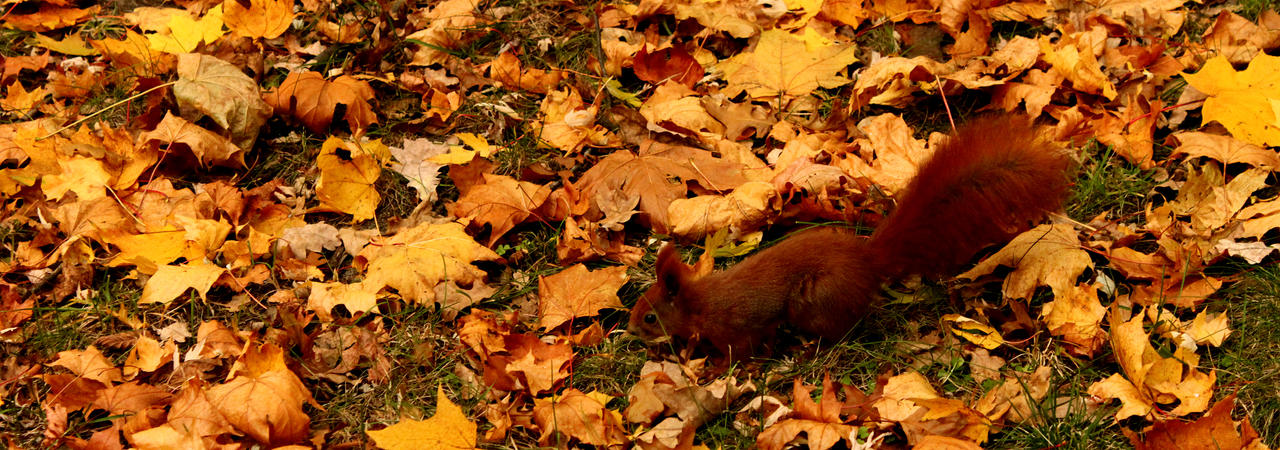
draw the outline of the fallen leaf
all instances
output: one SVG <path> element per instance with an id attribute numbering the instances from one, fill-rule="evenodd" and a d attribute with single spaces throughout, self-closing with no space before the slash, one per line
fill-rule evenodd
<path id="1" fill-rule="evenodd" d="M 476 449 L 477 425 L 469 420 L 459 407 L 448 399 L 442 386 L 437 386 L 436 411 L 432 417 L 425 420 L 402 419 L 397 423 L 379 430 L 365 431 L 378 447 L 389 450 L 430 448 L 435 449 Z"/>
<path id="2" fill-rule="evenodd" d="M 242 36 L 258 39 L 274 39 L 284 33 L 290 26 L 295 16 L 293 9 L 294 0 L 250 0 L 247 8 L 238 1 L 223 4 L 225 10 L 224 19 L 228 28 Z"/>
<path id="3" fill-rule="evenodd" d="M 1206 121 L 1212 120 L 1221 123 L 1237 139 L 1260 146 L 1280 146 L 1280 127 L 1274 104 L 1280 101 L 1280 81 L 1273 76 L 1280 68 L 1280 57 L 1259 53 L 1249 63 L 1248 67 L 1242 71 L 1236 72 L 1224 56 L 1216 56 L 1205 63 L 1201 70 L 1194 74 L 1188 73 L 1183 74 L 1189 85 L 1210 96 L 1204 102 L 1203 112 Z"/>
<path id="4" fill-rule="evenodd" d="M 302 408 L 303 403 L 314 403 L 310 393 L 300 379 L 287 367 L 282 349 L 272 344 L 249 345 L 247 351 L 237 360 L 227 382 L 210 387 L 207 392 L 208 399 L 233 426 L 259 442 L 276 446 L 299 442 L 306 437 L 310 422 L 309 417 Z"/>
<path id="5" fill-rule="evenodd" d="M 323 133 L 334 119 L 335 110 L 339 104 L 346 106 L 345 118 L 351 130 L 365 129 L 379 122 L 368 100 L 375 98 L 372 88 L 366 82 L 344 75 L 329 82 L 320 73 L 308 71 L 294 71 L 277 88 L 264 94 L 263 98 L 277 113 L 290 115 L 301 121 L 314 133 Z"/>
<path id="6" fill-rule="evenodd" d="M 577 264 L 550 276 L 539 276 L 539 305 L 540 327 L 547 330 L 555 329 L 564 323 L 578 317 L 591 317 L 597 315 L 600 309 L 624 309 L 616 293 L 629 279 L 626 266 L 614 266 L 591 271 L 585 265 Z"/>
<path id="7" fill-rule="evenodd" d="M 794 97 L 806 95 L 819 88 L 833 88 L 849 83 L 850 79 L 837 75 L 857 60 L 854 46 L 834 44 L 813 48 L 805 44 L 800 38 L 785 31 L 773 29 L 762 32 L 754 49 L 734 56 L 719 65 L 732 89 L 744 90 L 752 97 L 758 99 L 781 96 Z"/>

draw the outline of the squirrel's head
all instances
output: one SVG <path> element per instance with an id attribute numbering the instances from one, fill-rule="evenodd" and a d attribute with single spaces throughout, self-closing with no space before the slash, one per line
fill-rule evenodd
<path id="1" fill-rule="evenodd" d="M 686 284 L 693 276 L 693 268 L 681 260 L 675 246 L 668 242 L 658 253 L 655 265 L 656 281 L 637 301 L 631 312 L 627 331 L 651 344 L 660 342 L 665 338 L 673 334 L 679 334 L 684 324 L 686 311 L 682 311 L 680 297 Z"/>

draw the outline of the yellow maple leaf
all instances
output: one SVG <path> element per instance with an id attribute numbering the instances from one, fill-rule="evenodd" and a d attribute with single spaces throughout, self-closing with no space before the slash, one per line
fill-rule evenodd
<path id="1" fill-rule="evenodd" d="M 1204 103 L 1203 111 L 1205 119 L 1219 122 L 1236 138 L 1260 146 L 1280 146 L 1280 78 L 1275 75 L 1280 72 L 1280 57 L 1258 53 L 1245 70 L 1236 72 L 1224 56 L 1218 56 L 1206 62 L 1199 72 L 1182 74 L 1189 84 L 1209 96 Z"/>
<path id="2" fill-rule="evenodd" d="M 76 156 L 68 159 L 59 159 L 58 163 L 61 169 L 61 174 L 45 175 L 42 187 L 48 199 L 61 199 L 68 191 L 76 194 L 79 201 L 91 201 L 106 196 L 106 186 L 111 177 L 106 171 L 101 161 L 97 159 L 80 156 Z"/>
<path id="3" fill-rule="evenodd" d="M 375 210 L 381 198 L 374 185 L 381 173 L 381 162 L 389 158 L 389 149 L 378 140 L 370 141 L 358 145 L 331 136 L 323 145 L 316 164 L 321 173 L 317 181 L 316 194 L 324 209 L 351 214 L 356 222 L 373 218 Z"/>
<path id="4" fill-rule="evenodd" d="M 192 52 L 202 43 L 212 43 L 223 35 L 222 26 L 223 26 L 222 7 L 220 5 L 208 11 L 201 19 L 196 19 L 187 14 L 178 14 L 173 16 L 168 23 L 168 33 L 151 33 L 146 35 L 152 49 L 166 53 L 179 54 Z"/>
<path id="5" fill-rule="evenodd" d="M 1162 408 L 1166 413 L 1175 417 L 1205 411 L 1212 397 L 1216 374 L 1213 370 L 1206 374 L 1187 364 L 1176 357 L 1163 357 L 1152 345 L 1143 325 L 1144 314 L 1134 314 L 1130 320 L 1123 319 L 1120 307 L 1114 304 L 1109 313 L 1111 325 L 1111 347 L 1124 374 L 1115 374 L 1090 386 L 1087 392 L 1091 395 L 1111 399 L 1120 399 L 1122 404 L 1115 417 L 1118 421 L 1135 415 L 1153 418 L 1158 406 L 1177 402 L 1177 406 L 1170 409 Z"/>
<path id="6" fill-rule="evenodd" d="M 1054 42 L 1046 35 L 1039 39 L 1043 60 L 1052 66 L 1052 71 L 1070 81 L 1075 89 L 1092 94 L 1099 94 L 1110 100 L 1117 96 L 1116 88 L 1102 71 L 1098 56 L 1093 49 L 1102 49 L 1101 41 L 1108 37 L 1105 29 L 1099 26 L 1090 30 L 1068 34 Z"/>
<path id="7" fill-rule="evenodd" d="M 377 299 L 376 292 L 366 289 L 363 284 L 347 284 L 339 282 L 326 283 L 312 282 L 307 304 L 308 309 L 316 312 L 319 319 L 326 322 L 334 320 L 331 314 L 332 308 L 342 304 L 351 314 L 370 311 L 377 309 Z"/>
<path id="8" fill-rule="evenodd" d="M 501 150 L 501 147 L 494 147 L 490 145 L 484 137 L 476 135 L 472 133 L 459 133 L 455 135 L 464 145 L 450 145 L 448 153 L 428 157 L 428 161 L 438 164 L 455 164 L 459 165 L 468 163 L 478 156 L 483 158 L 487 158 L 499 150 Z"/>
<path id="9" fill-rule="evenodd" d="M 131 30 L 127 30 L 125 37 L 119 40 L 112 39 L 90 40 L 90 44 L 101 53 L 109 58 L 117 68 L 126 68 L 131 71 L 135 71 L 141 76 L 154 77 L 172 70 L 176 61 L 173 55 L 153 49 L 147 37 Z"/>
<path id="10" fill-rule="evenodd" d="M 172 301 L 188 289 L 194 288 L 202 299 L 220 275 L 227 271 L 222 268 L 204 261 L 190 262 L 179 266 L 171 265 L 159 266 L 155 274 L 148 280 L 144 286 L 139 303 L 168 303 Z"/>
<path id="11" fill-rule="evenodd" d="M 770 30 L 762 33 L 754 50 L 737 55 L 722 64 L 726 79 L 735 87 L 746 90 L 753 98 L 767 98 L 779 96 L 796 97 L 806 95 L 819 88 L 832 88 L 847 84 L 850 80 L 837 74 L 858 59 L 855 55 L 856 48 L 851 45 L 832 45 L 810 49 L 803 39 L 781 30 Z"/>
<path id="12" fill-rule="evenodd" d="M 477 437 L 477 425 L 469 420 L 459 407 L 448 399 L 442 387 L 438 386 L 437 395 L 436 414 L 426 420 L 403 419 L 399 422 L 381 430 L 371 430 L 366 432 L 378 447 L 389 450 L 414 449 L 422 449 L 427 448 L 447 450 L 452 449 L 474 449 Z"/>
<path id="13" fill-rule="evenodd" d="M 478 260 L 496 260 L 500 258 L 496 253 L 474 241 L 457 222 L 440 224 L 424 224 L 402 231 L 391 237 L 376 238 L 358 254 L 355 263 L 357 267 L 366 270 L 365 287 L 374 292 L 385 287 L 395 289 L 403 299 L 429 304 L 437 301 L 435 287 L 444 281 L 452 281 L 460 285 L 479 283 L 484 276 L 484 272 L 470 263 Z M 444 305 L 451 308 L 459 308 L 467 305 Z"/>
<path id="14" fill-rule="evenodd" d="M 247 350 L 236 362 L 226 383 L 210 387 L 207 392 L 208 400 L 231 425 L 260 442 L 277 445 L 296 442 L 306 436 L 309 426 L 309 417 L 301 406 L 305 403 L 314 403 L 313 397 L 299 378 L 286 365 L 283 350 L 273 344 L 249 345 Z"/>
<path id="15" fill-rule="evenodd" d="M 225 20 L 227 27 L 239 35 L 253 38 L 274 39 L 284 33 L 290 26 L 294 17 L 293 8 L 293 0 L 251 0 L 247 9 L 239 1 L 223 3 L 226 7 Z"/>
<path id="16" fill-rule="evenodd" d="M 52 51 L 75 56 L 86 56 L 96 54 L 96 50 L 88 46 L 78 33 L 72 33 L 59 40 L 36 33 L 35 36 L 36 42 L 35 46 L 46 48 Z"/>

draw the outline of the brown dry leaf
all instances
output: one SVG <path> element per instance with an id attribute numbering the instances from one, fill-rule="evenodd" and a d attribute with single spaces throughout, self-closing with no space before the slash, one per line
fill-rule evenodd
<path id="1" fill-rule="evenodd" d="M 1117 421 L 1137 415 L 1153 420 L 1159 411 L 1175 418 L 1202 411 L 1208 407 L 1216 380 L 1216 372 L 1210 371 L 1207 375 L 1175 357 L 1163 357 L 1151 344 L 1143 326 L 1143 314 L 1137 314 L 1130 320 L 1123 319 L 1121 309 L 1113 305 L 1109 313 L 1111 325 L 1111 347 L 1125 374 L 1114 374 L 1105 380 L 1099 381 L 1089 387 L 1088 394 L 1108 399 L 1120 399 L 1121 405 L 1115 416 Z M 1166 406 L 1176 402 L 1178 406 L 1171 408 Z"/>
<path id="2" fill-rule="evenodd" d="M 7 283 L 0 283 L 0 341 L 8 342 L 13 341 L 20 341 L 15 336 L 23 323 L 27 322 L 34 315 L 35 296 L 22 296 L 15 287 Z M 3 389 L 0 389 L 0 394 L 3 394 Z"/>
<path id="3" fill-rule="evenodd" d="M 295 16 L 293 10 L 294 0 L 249 0 L 247 9 L 240 1 L 224 2 L 224 20 L 227 27 L 239 35 L 256 39 L 274 39 L 284 33 L 290 26 Z"/>
<path id="4" fill-rule="evenodd" d="M 517 180 L 509 176 L 489 174 L 482 174 L 483 183 L 462 189 L 463 193 L 459 199 L 447 207 L 453 216 L 467 219 L 474 228 L 487 225 L 491 228 L 487 245 L 492 246 L 507 232 L 516 226 L 530 219 L 538 219 L 536 212 L 550 196 L 551 189 L 547 186 Z"/>
<path id="5" fill-rule="evenodd" d="M 926 56 L 919 56 L 913 58 L 891 57 L 880 60 L 862 70 L 854 86 L 854 95 L 851 106 L 857 107 L 872 104 L 905 107 L 913 103 L 915 93 L 921 90 L 922 82 L 936 81 L 935 76 L 946 76 L 955 69 Z"/>
<path id="6" fill-rule="evenodd" d="M 1274 106 L 1280 99 L 1280 79 L 1274 76 L 1280 69 L 1280 57 L 1260 53 L 1249 62 L 1247 69 L 1237 72 L 1223 55 L 1212 58 L 1196 73 L 1182 73 L 1188 84 L 1209 96 L 1204 102 L 1203 113 L 1206 121 L 1218 121 L 1237 139 L 1260 146 L 1280 146 L 1280 120 Z"/>
<path id="7" fill-rule="evenodd" d="M 1098 58 L 1108 36 L 1106 29 L 1099 25 L 1085 31 L 1066 33 L 1055 42 L 1046 35 L 1039 39 L 1043 60 L 1050 65 L 1053 72 L 1071 82 L 1074 89 L 1087 93 L 1101 95 L 1109 100 L 1117 97 L 1117 91 L 1114 85 L 1102 71 Z"/>
<path id="8" fill-rule="evenodd" d="M 210 401 L 207 395 L 207 383 L 199 379 L 192 379 L 183 385 L 170 407 L 169 412 L 166 417 L 168 425 L 180 430 L 186 430 L 198 437 L 216 436 L 232 432 L 232 426 Z"/>
<path id="9" fill-rule="evenodd" d="M 244 150 L 220 135 L 192 123 L 178 116 L 167 113 L 154 130 L 142 133 L 140 137 L 144 142 L 153 141 L 163 145 L 165 150 L 171 149 L 173 144 L 181 144 L 188 148 L 201 164 L 236 166 L 244 166 Z"/>
<path id="10" fill-rule="evenodd" d="M 196 123 L 203 117 L 211 118 L 234 144 L 245 151 L 252 149 L 260 129 L 272 114 L 271 108 L 262 98 L 256 82 L 242 72 L 240 68 L 213 56 L 194 54 L 180 54 L 178 58 L 177 70 L 178 78 L 173 89 L 183 118 Z"/>
<path id="11" fill-rule="evenodd" d="M 1037 286 L 1049 286 L 1057 297 L 1075 286 L 1077 277 L 1086 269 L 1092 267 L 1092 261 L 1088 253 L 1083 250 L 1072 225 L 1055 225 L 1041 225 L 1017 236 L 1000 250 L 957 278 L 972 280 L 990 273 L 999 265 L 1013 267 L 1014 271 L 1004 280 L 1003 291 L 1006 298 L 1017 299 L 1030 299 Z"/>
<path id="12" fill-rule="evenodd" d="M 667 215 L 672 227 L 671 234 L 690 239 L 700 239 L 719 230 L 729 230 L 732 235 L 741 235 L 760 228 L 775 218 L 781 202 L 778 191 L 772 183 L 755 181 L 742 184 L 726 195 L 702 195 L 687 199 L 677 199 L 671 202 Z"/>
<path id="13" fill-rule="evenodd" d="M 657 85 L 669 79 L 687 87 L 692 87 L 703 77 L 704 69 L 692 55 L 682 47 L 670 47 L 650 52 L 647 46 L 642 46 L 640 50 L 634 57 L 633 68 L 637 77 L 647 82 Z"/>
<path id="14" fill-rule="evenodd" d="M 948 436 L 934 435 L 930 435 L 922 438 L 911 448 L 914 450 L 980 450 L 983 446 L 971 441 Z"/>
<path id="15" fill-rule="evenodd" d="M 274 445 L 297 443 L 307 436 L 310 421 L 302 406 L 305 402 L 315 404 L 310 393 L 300 379 L 287 367 L 282 350 L 273 344 L 249 345 L 247 351 L 237 360 L 227 382 L 207 389 L 208 401 L 238 430 L 247 434 L 257 441 Z"/>
<path id="16" fill-rule="evenodd" d="M 433 161 L 432 158 L 450 152 L 450 147 L 427 139 L 406 139 L 401 147 L 388 147 L 394 160 L 390 168 L 406 178 L 409 182 L 409 186 L 415 190 L 420 202 L 433 203 L 438 198 L 436 190 L 439 184 L 439 172 L 443 165 Z"/>
<path id="17" fill-rule="evenodd" d="M 322 283 L 312 281 L 310 294 L 307 300 L 307 309 L 315 312 L 320 320 L 328 322 L 333 320 L 331 309 L 342 304 L 351 315 L 377 311 L 377 296 L 375 291 L 370 291 L 362 283 L 352 284 L 345 284 L 340 282 Z"/>
<path id="18" fill-rule="evenodd" d="M 725 126 L 704 108 L 704 97 L 684 85 L 672 82 L 668 82 L 657 86 L 653 93 L 641 104 L 639 112 L 649 122 L 645 125 L 650 130 L 667 132 L 687 137 L 694 138 L 710 135 L 727 135 Z"/>
<path id="19" fill-rule="evenodd" d="M 841 414 L 844 404 L 837 397 L 837 388 L 827 373 L 824 377 L 820 402 L 815 402 L 810 392 L 812 387 L 804 385 L 798 377 L 794 382 L 792 398 L 795 404 L 794 416 L 776 423 L 760 432 L 756 440 L 756 445 L 763 449 L 783 449 L 803 433 L 810 449 L 825 450 L 843 441 L 852 447 L 855 443 L 851 437 L 856 428 L 843 420 Z"/>
<path id="20" fill-rule="evenodd" d="M 1108 334 L 1100 327 L 1106 311 L 1099 298 L 1096 286 L 1076 285 L 1056 293 L 1053 300 L 1044 304 L 1041 311 L 1041 316 L 1052 335 L 1061 337 L 1069 345 L 1064 349 L 1073 354 L 1092 357 L 1101 348 Z"/>
<path id="21" fill-rule="evenodd" d="M 1176 199 L 1169 203 L 1173 213 L 1179 216 L 1189 216 L 1191 229 L 1198 234 L 1206 235 L 1225 227 L 1250 198 L 1253 192 L 1266 186 L 1266 180 L 1270 171 L 1256 168 L 1250 168 L 1228 180 L 1221 166 L 1216 164 L 1204 164 L 1191 167 Z"/>
<path id="22" fill-rule="evenodd" d="M 95 347 L 91 345 L 84 350 L 68 350 L 57 353 L 58 359 L 48 365 L 66 368 L 79 377 L 100 382 L 104 385 L 110 385 L 116 382 L 124 381 L 121 370 L 117 368 Z"/>
<path id="23" fill-rule="evenodd" d="M 500 54 L 489 63 L 490 76 L 497 81 L 516 88 L 535 93 L 545 94 L 555 89 L 566 76 L 565 71 L 555 70 L 549 71 L 540 69 L 522 68 L 519 60 L 513 52 L 508 51 Z"/>
<path id="24" fill-rule="evenodd" d="M 640 371 L 640 380 L 628 392 L 628 407 L 624 412 L 629 422 L 647 424 L 662 416 L 673 416 L 674 421 L 664 421 L 666 427 L 674 427 L 688 431 L 694 431 L 704 423 L 727 411 L 735 400 L 756 390 L 755 385 L 749 381 L 743 383 L 732 377 L 719 378 L 705 385 L 699 385 L 695 376 L 698 369 L 698 363 L 692 362 L 687 366 L 667 361 L 659 362 L 647 361 Z M 657 433 L 647 432 L 637 439 L 647 442 L 655 441 Z"/>
<path id="25" fill-rule="evenodd" d="M 106 188 L 111 178 L 100 160 L 81 156 L 76 156 L 56 160 L 61 172 L 44 176 L 41 185 L 46 198 L 56 200 L 63 199 L 67 193 L 74 193 L 79 201 L 89 202 L 106 197 Z"/>
<path id="26" fill-rule="evenodd" d="M 625 244 L 624 240 L 625 236 L 623 232 L 610 230 L 602 226 L 597 222 L 585 222 L 581 228 L 571 216 L 564 219 L 565 228 L 563 233 L 556 243 L 557 256 L 559 264 L 570 264 L 596 260 L 603 258 L 618 262 L 631 267 L 636 266 L 644 256 L 644 249 Z"/>
<path id="27" fill-rule="evenodd" d="M 974 409 L 986 416 L 990 420 L 997 423 L 1005 422 L 1020 423 L 1033 418 L 1039 402 L 1044 399 L 1049 389 L 1050 376 L 1053 370 L 1046 366 L 1041 366 L 1030 374 L 1017 373 L 1009 377 L 1000 385 L 984 394 L 974 405 Z"/>
<path id="28" fill-rule="evenodd" d="M 355 265 L 367 273 L 363 284 L 369 291 L 376 291 L 385 288 L 395 289 L 404 300 L 428 304 L 438 301 L 435 292 L 436 285 L 446 281 L 451 281 L 459 285 L 470 285 L 481 282 L 485 273 L 470 263 L 474 261 L 490 261 L 500 259 L 497 254 L 476 242 L 456 223 L 422 224 L 389 237 L 376 238 L 356 256 Z M 467 305 L 444 305 L 455 310 Z"/>
<path id="29" fill-rule="evenodd" d="M 540 107 L 543 116 L 542 120 L 529 122 L 532 131 L 542 140 L 551 146 L 569 153 L 576 153 L 586 146 L 595 147 L 616 147 L 621 144 L 618 137 L 596 122 L 599 104 L 586 104 L 577 90 L 568 86 L 564 90 L 553 91 L 544 97 Z"/>
<path id="30" fill-rule="evenodd" d="M 3 18 L 4 23 L 19 30 L 39 32 L 49 31 L 71 26 L 94 17 L 100 9 L 100 5 L 82 9 L 58 6 L 50 2 L 41 2 L 37 12 L 29 14 L 6 14 Z"/>
<path id="31" fill-rule="evenodd" d="M 988 350 L 995 349 L 1005 342 L 1003 338 L 995 328 L 959 314 L 947 314 L 942 317 L 942 321 L 947 330 L 954 335 Z"/>
<path id="32" fill-rule="evenodd" d="M 400 422 L 379 430 L 370 430 L 366 432 L 378 447 L 389 450 L 410 449 L 475 449 L 477 434 L 477 425 L 469 420 L 459 407 L 448 399 L 442 386 L 438 386 L 437 393 L 436 412 L 432 417 L 422 421 L 402 418 Z"/>
<path id="33" fill-rule="evenodd" d="M 155 8 L 149 10 L 153 13 L 147 15 L 152 17 L 138 16 L 142 26 L 151 28 L 153 32 L 145 35 L 152 49 L 175 55 L 198 51 L 201 45 L 213 43 L 224 34 L 221 8 L 215 8 L 197 20 L 192 13 L 171 8 Z"/>
<path id="34" fill-rule="evenodd" d="M 1186 132 L 1173 135 L 1180 144 L 1169 157 L 1173 158 L 1183 155 L 1191 157 L 1198 157 L 1202 156 L 1219 161 L 1224 164 L 1243 163 L 1262 169 L 1273 169 L 1280 168 L 1280 157 L 1273 151 L 1239 140 L 1230 137 L 1199 132 Z"/>
<path id="35" fill-rule="evenodd" d="M 552 439 L 558 433 L 563 434 L 583 444 L 602 448 L 606 447 L 625 446 L 630 440 L 621 423 L 622 419 L 620 413 L 604 408 L 609 399 L 607 395 L 596 392 L 585 394 L 575 389 L 569 388 L 564 393 L 548 399 L 534 398 L 533 420 L 543 430 L 539 440 L 542 445 L 549 445 L 554 442 L 563 442 Z"/>
<path id="36" fill-rule="evenodd" d="M 306 259 L 308 252 L 320 253 L 326 250 L 332 250 L 342 243 L 339 239 L 339 229 L 327 223 L 311 223 L 305 225 L 283 229 L 280 237 L 276 242 L 278 251 L 289 254 L 298 259 Z"/>
<path id="37" fill-rule="evenodd" d="M 125 379 L 133 379 L 140 373 L 154 372 L 163 365 L 170 363 L 177 352 L 177 344 L 172 341 L 161 342 L 147 336 L 143 336 L 138 338 L 127 356 L 122 368 Z"/>
<path id="38" fill-rule="evenodd" d="M 891 193 L 901 192 L 915 175 L 920 165 L 932 155 L 934 147 L 926 148 L 924 143 L 914 138 L 911 129 L 902 117 L 892 114 L 883 114 L 862 120 L 858 124 L 858 128 L 866 134 L 867 138 L 855 140 L 855 144 L 862 148 L 866 152 L 874 152 L 873 160 L 869 155 L 848 154 L 832 163 L 854 179 L 869 185 L 873 184 Z M 783 164 L 780 156 L 779 167 Z"/>
<path id="39" fill-rule="evenodd" d="M 182 265 L 167 265 L 159 266 L 155 274 L 148 280 L 144 286 L 139 303 L 160 303 L 169 304 L 188 289 L 194 289 L 201 298 L 205 300 L 205 295 L 219 277 L 226 272 L 226 269 L 204 261 L 183 263 Z"/>
<path id="40" fill-rule="evenodd" d="M 624 309 L 616 293 L 628 280 L 626 266 L 614 266 L 591 271 L 585 265 L 577 264 L 550 276 L 539 276 L 539 305 L 540 327 L 546 330 L 557 328 L 562 324 L 579 317 L 593 317 L 602 309 Z"/>
<path id="41" fill-rule="evenodd" d="M 140 450 L 178 450 L 200 448 L 212 448 L 217 445 L 217 441 L 202 439 L 197 431 L 184 427 L 181 432 L 178 427 L 167 424 L 159 426 L 140 431 L 132 435 L 130 441 Z"/>
<path id="42" fill-rule="evenodd" d="M 474 15 L 480 1 L 476 0 L 446 0 L 435 5 L 420 19 L 426 22 L 424 27 L 404 38 L 406 40 L 415 40 L 427 43 L 414 50 L 411 65 L 424 66 L 446 63 L 450 57 L 447 51 L 458 47 L 465 30 L 473 28 L 480 20 Z"/>
<path id="43" fill-rule="evenodd" d="M 321 171 L 316 183 L 316 195 L 321 203 L 320 210 L 328 210 L 351 214 L 353 222 L 359 222 L 373 218 L 381 197 L 374 185 L 382 173 L 382 163 L 390 158 L 390 150 L 378 140 L 355 143 L 331 136 L 323 145 L 316 161 L 316 166 Z"/>
<path id="44" fill-rule="evenodd" d="M 534 396 L 548 392 L 570 376 L 570 365 L 574 356 L 572 348 L 568 343 L 560 340 L 552 344 L 545 343 L 536 336 L 528 334 L 510 334 L 502 336 L 505 353 L 490 355 L 485 362 L 484 379 L 487 384 L 497 389 L 506 391 L 525 390 Z"/>
<path id="45" fill-rule="evenodd" d="M 747 181 L 742 173 L 740 164 L 714 157 L 710 152 L 688 147 L 671 146 L 650 141 L 641 147 L 639 156 L 628 151 L 615 151 L 585 172 L 576 184 L 586 198 L 595 198 L 599 191 L 622 191 L 628 196 L 640 197 L 639 209 L 643 214 L 636 216 L 638 220 L 651 226 L 658 232 L 667 233 L 670 229 L 670 222 L 667 216 L 669 205 L 675 200 L 686 196 L 690 182 L 695 181 L 704 188 L 721 191 L 731 190 Z"/>
<path id="46" fill-rule="evenodd" d="M 314 335 L 312 348 L 304 357 L 304 365 L 307 378 L 354 385 L 362 384 L 366 381 L 376 384 L 386 383 L 391 364 L 382 345 L 389 337 L 376 325 L 344 326 L 329 327 Z M 369 368 L 365 377 L 357 378 L 348 375 L 361 366 Z"/>
<path id="47" fill-rule="evenodd" d="M 1139 434 L 1126 431 L 1131 443 L 1139 450 L 1147 450 L 1200 448 L 1225 450 L 1258 449 L 1266 448 L 1261 436 L 1251 425 L 1247 416 L 1238 422 L 1232 419 L 1232 411 L 1235 406 L 1236 394 L 1230 394 L 1219 401 L 1202 417 L 1194 421 L 1187 422 L 1176 419 L 1161 420 Z"/>
<path id="48" fill-rule="evenodd" d="M 854 46 L 834 43 L 818 46 L 809 45 L 800 37 L 778 29 L 772 29 L 762 32 L 753 49 L 740 53 L 720 63 L 719 68 L 724 71 L 730 91 L 745 90 L 752 98 L 759 99 L 781 97 L 793 98 L 807 95 L 819 88 L 833 88 L 849 83 L 851 79 L 837 75 L 857 60 Z"/>
<path id="49" fill-rule="evenodd" d="M 308 71 L 294 71 L 277 88 L 264 94 L 263 98 L 277 113 L 290 115 L 298 119 L 314 133 L 324 133 L 334 119 L 335 110 L 339 104 L 346 105 L 345 118 L 351 130 L 366 129 L 372 124 L 378 123 L 377 117 L 368 101 L 375 98 L 374 92 L 367 82 L 345 75 L 339 77 L 331 81 L 326 80 L 320 73 Z"/>
<path id="50" fill-rule="evenodd" d="M 113 39 L 89 40 L 90 44 L 116 66 L 136 71 L 141 76 L 157 77 L 174 69 L 176 62 L 176 56 L 152 49 L 146 37 L 131 30 L 127 30 L 124 38 L 117 40 Z"/>
<path id="51" fill-rule="evenodd" d="M 899 422 L 907 419 L 924 408 L 915 404 L 915 400 L 925 400 L 941 398 L 926 378 L 917 372 L 909 371 L 889 378 L 884 386 L 882 396 L 874 402 L 872 406 L 879 414 L 883 418 L 890 421 Z"/>
<path id="52" fill-rule="evenodd" d="M 1275 48 L 1280 42 L 1280 14 L 1273 10 L 1264 10 L 1258 19 L 1258 24 L 1253 23 L 1229 10 L 1223 10 L 1218 15 L 1214 22 L 1203 35 L 1203 44 L 1215 53 L 1226 57 L 1228 61 L 1234 64 L 1243 64 L 1249 62 L 1264 49 Z"/>

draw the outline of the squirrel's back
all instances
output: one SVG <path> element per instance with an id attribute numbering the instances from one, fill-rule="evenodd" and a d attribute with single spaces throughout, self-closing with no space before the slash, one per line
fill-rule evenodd
<path id="1" fill-rule="evenodd" d="M 1071 161 L 1067 153 L 1040 134 L 1029 118 L 1018 116 L 995 116 L 972 120 L 947 139 L 923 166 L 899 198 L 896 208 L 872 235 L 868 249 L 888 266 L 886 275 L 892 278 L 909 274 L 942 275 L 954 270 L 987 245 L 1005 242 L 1060 206 L 1068 190 Z"/>

